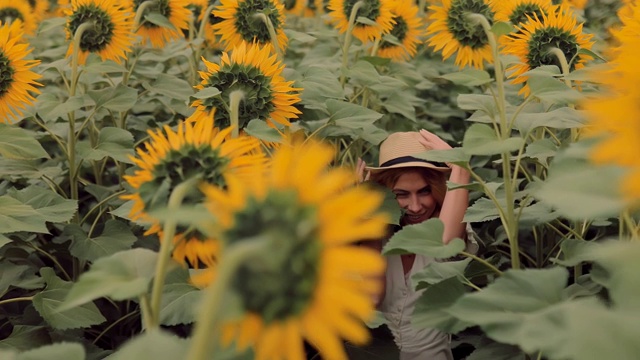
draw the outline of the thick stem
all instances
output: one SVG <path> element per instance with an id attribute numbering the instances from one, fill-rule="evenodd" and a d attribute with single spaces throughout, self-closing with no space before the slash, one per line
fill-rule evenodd
<path id="1" fill-rule="evenodd" d="M 156 5 L 156 1 L 152 0 L 144 1 L 144 2 L 138 6 L 134 20 L 134 26 L 133 28 L 137 30 L 140 25 L 140 23 L 144 14 L 147 9 L 155 5 Z"/>
<path id="2" fill-rule="evenodd" d="M 565 54 L 558 48 L 554 47 L 549 49 L 548 48 L 548 53 L 554 55 L 558 60 L 559 61 L 561 70 L 564 77 L 564 82 L 570 89 L 572 86 L 571 80 L 567 77 L 570 73 L 570 71 L 568 63 Z"/>
<path id="3" fill-rule="evenodd" d="M 229 103 L 230 125 L 232 128 L 232 138 L 237 138 L 239 135 L 240 126 L 239 121 L 239 110 L 240 103 L 244 98 L 244 92 L 241 90 L 234 90 L 229 96 Z"/>
<path id="4" fill-rule="evenodd" d="M 343 48 L 340 82 L 343 88 L 346 82 L 346 74 L 348 63 L 348 55 L 352 37 L 352 33 L 357 15 L 357 13 L 362 6 L 364 5 L 364 1 L 358 1 L 353 7 L 350 14 L 348 26 L 345 36 Z"/>
<path id="5" fill-rule="evenodd" d="M 0 300 L 0 305 L 4 305 L 10 303 L 24 301 L 31 301 L 33 300 L 33 296 L 29 296 L 31 297 L 21 297 L 13 298 L 2 300 Z"/>
<path id="6" fill-rule="evenodd" d="M 201 303 L 197 318 L 199 320 L 196 324 L 190 348 L 187 355 L 187 359 L 192 360 L 204 360 L 210 358 L 210 354 L 214 354 L 214 344 L 219 340 L 220 320 L 220 316 L 223 311 L 222 303 L 224 296 L 227 292 L 234 275 L 240 266 L 249 259 L 264 253 L 266 248 L 269 243 L 264 237 L 258 237 L 254 239 L 247 239 L 236 243 L 228 248 L 218 265 L 218 271 L 216 279 L 205 292 L 204 297 Z"/>
<path id="7" fill-rule="evenodd" d="M 159 318 L 161 298 L 168 265 L 169 265 L 171 252 L 173 247 L 173 239 L 175 235 L 177 224 L 176 219 L 172 217 L 167 220 L 163 227 L 163 235 L 158 256 L 152 290 L 150 308 L 150 319 L 145 321 L 149 326 L 154 328 L 159 326 Z M 180 184 L 175 187 L 170 196 L 167 205 L 169 212 L 177 211 L 181 204 L 183 199 L 194 186 L 199 178 L 192 178 Z"/>
<path id="8" fill-rule="evenodd" d="M 276 31 L 270 18 L 266 14 L 259 12 L 253 15 L 260 19 L 264 23 L 268 30 L 272 45 L 275 53 L 280 61 L 284 60 L 283 59 L 283 55 L 281 49 L 280 49 Z"/>

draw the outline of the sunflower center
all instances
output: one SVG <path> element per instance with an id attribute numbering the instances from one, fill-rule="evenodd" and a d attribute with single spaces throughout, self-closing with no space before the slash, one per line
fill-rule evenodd
<path id="1" fill-rule="evenodd" d="M 260 12 L 266 15 L 270 20 L 275 30 L 281 29 L 282 25 L 280 21 L 280 15 L 278 10 L 273 2 L 269 0 L 247 0 L 245 1 L 240 1 L 235 16 L 235 25 L 236 29 L 243 39 L 248 42 L 256 42 L 263 44 L 270 42 L 270 37 L 267 27 L 262 20 L 254 15 Z"/>
<path id="2" fill-rule="evenodd" d="M 0 98 L 1 100 L 11 87 L 11 86 L 14 81 L 14 77 L 15 69 L 11 65 L 10 59 L 6 56 L 2 50 L 0 50 Z"/>
<path id="3" fill-rule="evenodd" d="M 316 5 L 315 0 L 307 0 L 306 3 L 306 7 L 311 10 L 315 12 L 317 9 Z"/>
<path id="4" fill-rule="evenodd" d="M 169 19 L 171 15 L 171 8 L 169 4 L 169 0 L 154 0 L 154 4 L 147 9 L 148 12 L 153 13 L 158 13 L 165 17 L 165 18 Z M 144 21 L 141 25 L 147 28 L 156 28 L 160 27 L 160 26 L 149 21 Z M 148 0 L 134 0 L 135 9 L 136 11 L 141 4 Z"/>
<path id="5" fill-rule="evenodd" d="M 392 35 L 401 43 L 403 42 L 409 29 L 408 25 L 404 19 L 404 18 L 397 16 L 392 19 L 396 22 L 390 33 Z M 397 46 L 399 45 L 386 41 L 382 41 L 379 48 L 383 49 Z"/>
<path id="6" fill-rule="evenodd" d="M 98 52 L 106 48 L 111 42 L 113 35 L 114 25 L 109 14 L 94 4 L 88 4 L 79 7 L 71 16 L 68 26 L 70 33 L 74 34 L 80 25 L 86 22 L 91 22 L 95 25 L 89 28 L 83 32 L 80 44 L 80 50 L 88 52 Z"/>
<path id="7" fill-rule="evenodd" d="M 32 9 L 35 9 L 36 5 L 36 1 L 34 0 L 28 0 L 28 3 Z"/>
<path id="8" fill-rule="evenodd" d="M 345 0 L 343 3 L 343 12 L 349 20 L 352 9 L 358 1 L 362 1 L 363 5 L 359 8 L 357 16 L 360 17 L 360 16 L 368 18 L 369 20 L 376 21 L 380 14 L 380 7 L 381 5 L 379 0 Z M 369 25 L 358 23 L 354 25 L 361 27 L 369 26 Z"/>
<path id="9" fill-rule="evenodd" d="M 537 30 L 532 34 L 528 42 L 527 63 L 531 69 L 544 65 L 555 65 L 561 68 L 561 64 L 555 55 L 547 53 L 553 47 L 560 49 L 564 54 L 568 63 L 577 54 L 578 48 L 577 40 L 575 36 L 565 30 L 554 27 L 545 27 Z M 571 66 L 570 70 L 574 70 L 575 61 Z"/>
<path id="10" fill-rule="evenodd" d="M 516 26 L 520 24 L 526 23 L 528 20 L 527 16 L 528 16 L 534 19 L 536 15 L 539 19 L 542 19 L 543 11 L 539 5 L 531 3 L 522 3 L 517 6 L 510 15 L 509 19 L 512 24 Z"/>
<path id="11" fill-rule="evenodd" d="M 14 20 L 18 19 L 22 21 L 25 21 L 21 12 L 14 8 L 9 7 L 5 7 L 0 9 L 0 19 L 5 22 L 8 23 L 12 22 Z"/>
<path id="12" fill-rule="evenodd" d="M 452 3 L 447 15 L 447 26 L 449 31 L 460 44 L 475 49 L 483 47 L 488 44 L 488 40 L 481 26 L 472 22 L 467 19 L 467 15 L 475 13 L 483 15 L 492 25 L 494 15 L 490 7 L 486 4 L 484 0 L 454 0 Z"/>
<path id="13" fill-rule="evenodd" d="M 249 199 L 245 209 L 235 214 L 234 222 L 236 226 L 225 232 L 225 238 L 231 242 L 259 236 L 266 236 L 277 243 L 278 251 L 267 254 L 259 260 L 247 262 L 241 265 L 232 285 L 242 299 L 245 309 L 260 315 L 266 324 L 300 314 L 310 303 L 317 280 L 318 266 L 321 249 L 321 245 L 317 238 L 317 222 L 314 208 L 301 205 L 295 192 L 271 191 L 264 200 Z"/>
<path id="14" fill-rule="evenodd" d="M 261 70 L 253 66 L 234 63 L 231 65 L 225 65 L 216 73 L 209 78 L 205 87 L 215 87 L 222 92 L 220 95 L 202 100 L 202 104 L 209 110 L 216 107 L 214 121 L 219 127 L 224 128 L 230 126 L 230 115 L 228 111 L 228 106 L 225 102 L 233 91 L 240 90 L 244 93 L 244 97 L 239 106 L 239 127 L 242 128 L 252 119 L 267 119 L 274 110 L 273 97 L 271 87 L 271 78 L 264 75 Z"/>
<path id="15" fill-rule="evenodd" d="M 299 0 L 285 0 L 284 3 L 284 8 L 287 10 L 291 10 L 295 7 L 296 3 Z"/>
<path id="16" fill-rule="evenodd" d="M 139 189 L 139 193 L 147 211 L 159 207 L 166 206 L 171 193 L 176 186 L 188 179 L 198 176 L 204 176 L 202 180 L 210 184 L 221 187 L 226 186 L 223 174 L 226 167 L 229 162 L 228 158 L 219 155 L 219 150 L 206 144 L 201 146 L 189 145 L 184 146 L 179 149 L 173 149 L 167 153 L 164 159 L 153 168 L 154 179 L 141 185 Z M 202 198 L 199 194 L 185 197 L 184 203 L 191 204 L 200 203 Z"/>

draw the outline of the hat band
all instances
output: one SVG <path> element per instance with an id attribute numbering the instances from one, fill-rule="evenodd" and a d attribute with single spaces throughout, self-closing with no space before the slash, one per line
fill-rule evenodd
<path id="1" fill-rule="evenodd" d="M 437 167 L 441 167 L 444 168 L 448 167 L 445 163 L 426 160 L 424 159 L 418 158 L 411 156 L 405 156 L 396 158 L 393 159 L 385 162 L 378 167 L 388 167 L 399 164 L 411 162 L 422 162 L 431 164 Z"/>

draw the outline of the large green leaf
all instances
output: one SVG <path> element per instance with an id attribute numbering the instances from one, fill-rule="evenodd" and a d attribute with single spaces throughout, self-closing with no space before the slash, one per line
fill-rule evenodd
<path id="1" fill-rule="evenodd" d="M 7 195 L 0 196 L 0 232 L 4 233 L 8 233 L 20 231 L 25 231 L 41 233 L 47 233 L 49 232 L 45 225 L 46 222 L 40 213 L 39 213 L 29 205 L 24 204 L 20 201 Z"/>
<path id="2" fill-rule="evenodd" d="M 541 112 L 528 112 L 519 113 L 515 119 L 514 123 L 516 128 L 524 135 L 533 129 L 541 127 L 545 127 L 559 129 L 566 129 L 583 127 L 586 122 L 586 118 L 583 111 L 581 111 L 568 107 L 563 107 L 547 112 L 543 111 L 543 109 L 537 107 Z"/>
<path id="3" fill-rule="evenodd" d="M 525 354 L 516 346 L 498 343 L 490 343 L 492 344 L 482 346 L 478 348 L 470 355 L 465 360 L 521 360 L 525 359 Z"/>
<path id="4" fill-rule="evenodd" d="M 167 276 L 163 292 L 160 308 L 160 323 L 169 326 L 181 324 L 187 324 L 192 323 L 196 320 L 194 310 L 194 305 L 199 303 L 202 295 L 201 290 L 194 286 L 189 281 L 188 271 L 184 269 L 180 268 Z"/>
<path id="5" fill-rule="evenodd" d="M 447 332 L 456 333 L 468 327 L 474 325 L 462 319 L 458 318 L 447 312 L 447 309 L 457 302 L 466 292 L 464 286 L 457 277 L 452 277 L 432 285 L 426 288 L 416 304 L 411 320 L 414 327 L 419 329 L 432 328 Z"/>
<path id="6" fill-rule="evenodd" d="M 137 248 L 124 251 L 96 260 L 90 270 L 82 274 L 79 279 L 73 286 L 65 301 L 58 310 L 62 311 L 73 308 L 99 298 L 107 296 L 115 300 L 132 299 L 148 291 L 149 284 L 154 274 L 157 253 L 146 249 Z"/>
<path id="7" fill-rule="evenodd" d="M 425 288 L 431 285 L 435 284 L 452 277 L 456 277 L 462 281 L 465 277 L 465 270 L 471 261 L 471 257 L 466 259 L 459 261 L 431 262 L 423 269 L 411 276 L 411 280 L 414 288 L 418 289 Z"/>
<path id="8" fill-rule="evenodd" d="M 156 93 L 164 95 L 174 99 L 181 100 L 186 102 L 194 93 L 193 87 L 185 80 L 169 74 L 159 74 L 151 84 L 143 83 L 143 85 L 146 89 Z M 206 87 L 205 89 L 215 89 L 219 95 L 220 91 L 218 89 L 210 87 Z M 206 97 L 212 96 L 210 95 Z"/>
<path id="9" fill-rule="evenodd" d="M 70 224 L 65 227 L 62 236 L 72 239 L 72 243 L 69 249 L 72 255 L 82 260 L 88 261 L 92 262 L 100 258 L 112 255 L 119 251 L 130 249 L 137 239 L 137 238 L 131 231 L 130 227 L 122 221 L 110 219 L 105 223 L 104 229 L 101 234 L 97 236 L 94 233 L 90 238 L 81 227 L 76 224 Z"/>
<path id="10" fill-rule="evenodd" d="M 527 83 L 531 91 L 531 95 L 543 101 L 559 104 L 573 104 L 585 97 L 578 91 L 568 87 L 565 83 L 558 79 L 548 76 L 530 73 L 527 73 L 529 77 Z"/>
<path id="11" fill-rule="evenodd" d="M 119 112 L 123 112 L 132 108 L 137 103 L 137 90 L 133 88 L 121 85 L 119 85 L 114 88 L 110 87 L 99 90 L 88 91 L 89 96 L 95 101 L 96 107 L 100 107 Z"/>
<path id="12" fill-rule="evenodd" d="M 477 200 L 471 205 L 467 209 L 464 216 L 463 221 L 472 223 L 479 222 L 490 221 L 496 219 L 500 217 L 498 209 L 492 200 L 483 197 Z M 504 207 L 505 203 L 500 205 Z"/>
<path id="13" fill-rule="evenodd" d="M 50 326 L 54 328 L 63 330 L 68 329 L 83 328 L 103 323 L 106 319 L 100 312 L 94 303 L 90 302 L 66 311 L 58 311 L 57 309 L 64 300 L 72 286 L 71 282 L 64 281 L 57 277 L 51 268 L 42 268 L 40 272 L 47 285 L 45 289 L 34 296 L 33 301 L 34 307 Z"/>
<path id="14" fill-rule="evenodd" d="M 46 120 L 55 120 L 60 117 L 63 118 L 67 118 L 68 114 L 80 109 L 86 106 L 91 106 L 95 105 L 95 101 L 87 94 L 77 95 L 68 99 L 61 103 L 59 99 L 57 105 L 51 109 L 47 107 L 41 110 L 44 110 L 39 114 Z"/>
<path id="15" fill-rule="evenodd" d="M 282 135 L 278 131 L 278 130 L 267 125 L 266 121 L 259 119 L 252 119 L 248 124 L 244 130 L 250 135 L 258 138 L 265 141 L 278 143 L 282 142 Z"/>
<path id="16" fill-rule="evenodd" d="M 10 126 L 6 124 L 0 123 L 0 156 L 9 159 L 32 159 L 49 158 L 49 155 L 39 142 L 35 138 L 33 133 L 19 127 Z"/>
<path id="17" fill-rule="evenodd" d="M 493 81 L 489 73 L 483 70 L 473 69 L 465 69 L 465 70 L 457 72 L 446 74 L 440 77 L 452 82 L 456 84 L 467 86 L 477 86 L 487 84 Z"/>
<path id="18" fill-rule="evenodd" d="M 27 289 L 34 289 L 41 288 L 44 284 L 41 278 L 35 275 L 35 271 L 32 266 L 15 264 L 8 261 L 4 261 L 0 263 L 0 282 L 0 298 L 6 293 L 10 286 Z"/>
<path id="19" fill-rule="evenodd" d="M 503 140 L 498 138 L 493 128 L 484 124 L 475 123 L 470 126 L 465 133 L 463 144 L 464 152 L 470 155 L 491 155 L 514 151 L 520 148 L 524 141 L 521 137 L 511 137 Z"/>
<path id="20" fill-rule="evenodd" d="M 441 220 L 437 218 L 433 218 L 418 224 L 405 226 L 392 237 L 383 249 L 383 254 L 387 255 L 411 253 L 419 254 L 436 258 L 447 258 L 458 254 L 465 249 L 465 244 L 463 240 L 458 238 L 454 239 L 446 245 L 442 243 L 444 226 Z"/>
<path id="21" fill-rule="evenodd" d="M 325 109 L 324 103 L 327 98 L 340 99 L 344 98 L 344 92 L 335 74 L 328 70 L 318 66 L 311 66 L 302 73 L 302 77 L 296 81 L 296 85 L 304 89 L 301 95 L 301 101 L 308 107 L 316 109 Z"/>
<path id="22" fill-rule="evenodd" d="M 24 351 L 36 348 L 43 345 L 50 343 L 51 339 L 45 327 L 41 326 L 14 325 L 12 332 L 8 337 L 0 341 L 0 349 L 5 350 L 11 350 Z"/>
<path id="23" fill-rule="evenodd" d="M 431 161 L 442 162 L 447 162 L 456 164 L 462 166 L 466 166 L 470 159 L 470 155 L 469 155 L 461 148 L 451 148 L 453 149 L 441 150 L 432 150 L 421 153 L 414 155 L 416 157 Z"/>
<path id="24" fill-rule="evenodd" d="M 184 359 L 189 349 L 189 343 L 186 339 L 180 338 L 168 332 L 161 330 L 151 330 L 135 337 L 127 342 L 117 351 L 104 359 L 107 360 L 120 360 L 143 359 L 166 360 Z"/>
<path id="25" fill-rule="evenodd" d="M 330 116 L 330 118 L 336 125 L 350 129 L 358 129 L 367 124 L 371 124 L 382 117 L 382 114 L 359 105 L 346 102 L 329 99 L 326 103 Z"/>
<path id="26" fill-rule="evenodd" d="M 132 164 L 133 162 L 129 157 L 134 155 L 133 146 L 133 136 L 129 131 L 113 127 L 103 127 L 100 131 L 98 141 L 95 146 L 91 147 L 88 141 L 78 143 L 77 150 L 84 159 L 98 161 L 106 157 L 110 157 L 121 162 Z"/>
<path id="27" fill-rule="evenodd" d="M 19 191 L 9 191 L 10 195 L 24 204 L 30 206 L 41 215 L 45 221 L 54 222 L 65 222 L 71 219 L 75 213 L 78 207 L 77 201 L 65 198 L 47 188 L 36 186 L 30 186 Z"/>
<path id="28" fill-rule="evenodd" d="M 21 353 L 17 356 L 16 360 L 85 360 L 85 351 L 82 344 L 78 343 L 63 342 L 44 346 Z"/>
<path id="29" fill-rule="evenodd" d="M 0 158 L 0 177 L 5 178 L 39 179 L 45 176 L 51 178 L 55 178 L 62 175 L 63 171 L 60 164 L 54 164 L 53 162 L 44 164 L 37 160 L 12 159 L 4 158 Z"/>

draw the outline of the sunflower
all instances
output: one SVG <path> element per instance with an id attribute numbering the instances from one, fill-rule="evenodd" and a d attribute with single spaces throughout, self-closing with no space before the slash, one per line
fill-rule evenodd
<path id="1" fill-rule="evenodd" d="M 0 0 L 0 21 L 3 23 L 12 23 L 20 20 L 23 31 L 26 35 L 34 35 L 38 25 L 37 18 L 32 15 L 33 11 L 28 2 L 11 0 Z"/>
<path id="2" fill-rule="evenodd" d="M 566 4 L 576 9 L 581 9 L 581 10 L 585 9 L 586 6 L 588 2 L 588 0 L 563 0 L 565 1 L 560 1 L 560 4 Z"/>
<path id="3" fill-rule="evenodd" d="M 363 322 L 373 314 L 374 306 L 370 297 L 380 290 L 380 283 L 374 278 L 384 272 L 384 261 L 378 253 L 353 245 L 357 240 L 379 238 L 383 235 L 388 216 L 377 212 L 382 200 L 381 194 L 362 186 L 354 186 L 354 173 L 344 168 L 328 168 L 335 152 L 330 147 L 310 140 L 306 142 L 287 143 L 274 153 L 269 171 L 259 171 L 250 182 L 230 182 L 227 193 L 211 186 L 204 188 L 210 210 L 217 219 L 216 230 L 222 242 L 220 258 L 224 262 L 225 248 L 246 240 L 261 237 L 269 246 L 268 255 L 242 263 L 230 285 L 244 311 L 240 318 L 226 319 L 223 325 L 223 343 L 227 344 L 236 339 L 238 347 L 254 346 L 256 359 L 274 359 L 297 360 L 305 359 L 302 340 L 306 339 L 317 348 L 325 359 L 347 359 L 342 348 L 341 337 L 358 344 L 365 343 L 369 335 Z"/>
<path id="4" fill-rule="evenodd" d="M 504 1 L 497 7 L 495 17 L 496 21 L 509 22 L 515 26 L 519 26 L 522 24 L 527 22 L 529 18 L 537 17 L 541 19 L 543 15 L 546 15 L 553 4 L 551 0 L 511 0 L 509 1 Z"/>
<path id="5" fill-rule="evenodd" d="M 158 234 L 162 238 L 163 232 L 160 222 L 148 214 L 152 210 L 166 206 L 172 191 L 179 183 L 199 175 L 204 183 L 223 188 L 235 177 L 242 178 L 252 174 L 248 171 L 255 166 L 262 166 L 266 160 L 256 139 L 249 137 L 228 139 L 231 128 L 221 130 L 213 127 L 212 119 L 204 119 L 194 124 L 181 122 L 175 132 L 165 125 L 164 131 L 148 131 L 151 140 L 144 144 L 144 148 L 137 148 L 137 157 L 131 157 L 137 168 L 132 175 L 123 176 L 133 190 L 130 194 L 124 195 L 122 199 L 133 200 L 133 205 L 130 215 L 132 219 L 152 224 L 144 235 Z M 215 265 L 216 241 L 195 230 L 179 229 L 173 240 L 174 244 L 173 258 L 177 261 L 197 268 Z M 189 196 L 184 200 L 184 204 L 195 205 L 200 204 L 203 198 L 202 193 Z"/>
<path id="6" fill-rule="evenodd" d="M 577 24 L 576 19 L 567 8 L 560 6 L 553 6 L 547 14 L 543 14 L 542 20 L 535 16 L 517 28 L 517 32 L 509 35 L 504 42 L 504 53 L 515 55 L 520 59 L 520 63 L 512 66 L 507 69 L 510 78 L 514 78 L 513 83 L 517 84 L 525 82 L 529 77 L 521 75 L 530 70 L 543 65 L 560 65 L 556 56 L 549 53 L 549 49 L 553 47 L 560 49 L 564 54 L 568 62 L 574 59 L 569 66 L 571 71 L 582 68 L 587 60 L 592 59 L 588 54 L 578 53 L 579 49 L 591 49 L 593 44 L 591 40 L 592 35 L 582 33 L 582 24 Z M 529 94 L 529 87 L 525 85 L 519 92 L 525 96 Z"/>
<path id="7" fill-rule="evenodd" d="M 154 4 L 147 9 L 146 12 L 153 13 L 165 17 L 172 26 L 172 28 L 161 26 L 147 19 L 143 16 L 144 21 L 142 21 L 136 33 L 142 37 L 144 45 L 149 41 L 154 48 L 162 48 L 167 42 L 178 39 L 182 36 L 183 30 L 188 29 L 190 13 L 188 0 L 153 0 Z M 133 0 L 133 5 L 134 11 L 137 11 L 141 4 L 149 0 Z"/>
<path id="8" fill-rule="evenodd" d="M 355 4 L 359 2 L 363 4 L 358 11 L 357 17 L 364 17 L 375 23 L 375 25 L 355 22 L 352 32 L 353 36 L 363 42 L 372 41 L 391 31 L 393 27 L 393 18 L 394 16 L 392 12 L 393 4 L 393 0 L 330 0 L 329 5 L 329 14 L 332 20 L 336 25 L 340 33 L 345 33 L 348 29 L 351 12 Z"/>
<path id="9" fill-rule="evenodd" d="M 307 0 L 284 0 L 283 4 L 284 8 L 286 14 L 290 14 L 295 16 L 299 16 L 303 15 L 304 12 L 307 4 Z"/>
<path id="10" fill-rule="evenodd" d="M 183 34 L 185 35 L 185 39 L 189 37 L 189 32 L 192 31 L 194 36 L 198 33 L 201 24 L 204 17 L 204 13 L 208 5 L 208 0 L 187 0 L 187 7 L 191 13 L 191 17 L 193 18 L 193 24 L 189 26 L 193 26 L 193 29 L 183 29 Z"/>
<path id="11" fill-rule="evenodd" d="M 32 13 L 35 18 L 37 22 L 41 21 L 45 16 L 49 8 L 50 4 L 48 0 L 28 0 L 28 4 L 30 5 L 32 12 Z"/>
<path id="12" fill-rule="evenodd" d="M 416 54 L 417 49 L 417 45 L 421 43 L 420 39 L 424 32 L 423 23 L 421 18 L 418 14 L 419 8 L 413 4 L 413 0 L 398 0 L 393 3 L 392 9 L 394 25 L 389 34 L 394 36 L 398 43 L 387 41 L 383 39 L 380 43 L 377 54 L 381 57 L 390 58 L 396 60 L 408 60 Z"/>
<path id="13" fill-rule="evenodd" d="M 25 58 L 31 51 L 23 39 L 22 24 L 19 20 L 12 23 L 0 25 L 0 122 L 5 123 L 10 123 L 22 116 L 22 111 L 28 104 L 32 104 L 35 99 L 29 92 L 40 93 L 34 86 L 42 86 L 35 81 L 42 76 L 29 70 L 39 64 L 40 60 L 26 60 Z"/>
<path id="14" fill-rule="evenodd" d="M 72 40 L 78 27 L 85 22 L 93 22 L 93 26 L 84 31 L 80 40 L 79 63 L 84 64 L 89 53 L 95 53 L 100 56 L 103 61 L 110 60 L 120 63 L 126 58 L 126 54 L 130 51 L 135 39 L 132 31 L 133 25 L 132 13 L 129 9 L 123 8 L 119 0 L 72 0 L 71 8 L 65 10 L 67 17 L 66 31 L 68 40 Z M 71 41 L 66 56 L 71 56 L 75 42 Z"/>
<path id="15" fill-rule="evenodd" d="M 442 55 L 445 60 L 457 52 L 455 64 L 461 67 L 470 65 L 476 68 L 483 68 L 484 62 L 492 59 L 492 50 L 483 28 L 479 25 L 472 26 L 466 15 L 475 13 L 483 15 L 492 25 L 495 15 L 494 1 L 490 0 L 443 0 L 441 6 L 431 5 L 429 18 L 431 22 L 427 29 L 427 34 L 432 36 L 427 43 L 437 51 L 442 51 Z"/>
<path id="16" fill-rule="evenodd" d="M 258 14 L 263 14 L 268 17 L 274 28 L 279 49 L 283 52 L 288 42 L 288 39 L 283 30 L 285 21 L 284 6 L 277 0 L 221 0 L 221 5 L 212 14 L 224 20 L 213 25 L 214 31 L 220 36 L 225 46 L 225 50 L 228 51 L 244 42 L 255 43 L 264 46 L 268 44 L 272 48 L 273 46 L 267 26 L 258 16 Z"/>
<path id="17" fill-rule="evenodd" d="M 197 109 L 187 121 L 199 121 L 199 119 L 214 117 L 216 126 L 225 127 L 230 125 L 230 118 L 228 109 L 229 95 L 236 90 L 243 90 L 244 98 L 240 104 L 239 119 L 239 128 L 244 128 L 251 119 L 262 119 L 272 126 L 273 122 L 288 126 L 290 125 L 289 119 L 296 118 L 301 112 L 292 105 L 300 101 L 299 88 L 292 87 L 293 81 L 285 81 L 281 74 L 285 66 L 270 51 L 269 46 L 261 47 L 256 44 L 249 45 L 242 41 L 231 53 L 224 52 L 221 57 L 220 64 L 209 62 L 203 58 L 207 71 L 200 72 L 202 82 L 195 87 L 200 90 L 208 88 L 217 88 L 222 94 L 196 100 L 191 104 Z"/>
<path id="18" fill-rule="evenodd" d="M 640 81 L 640 70 L 637 65 L 637 60 L 640 55 L 640 6 L 636 5 L 629 7 L 629 17 L 625 19 L 624 26 L 613 34 L 618 45 L 613 52 L 615 56 L 609 63 L 610 71 L 594 74 L 595 80 L 601 82 L 604 90 L 603 96 L 585 102 L 583 106 L 589 116 L 590 122 L 586 134 L 601 136 L 602 140 L 595 146 L 591 155 L 591 160 L 598 164 L 610 163 L 624 166 L 630 170 L 623 181 L 622 188 L 623 195 L 632 203 L 640 203 L 640 158 L 636 155 L 640 150 L 640 109 L 638 105 L 640 101 L 640 91 L 637 86 Z"/>

